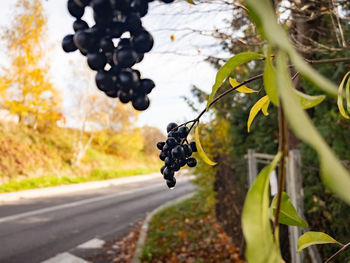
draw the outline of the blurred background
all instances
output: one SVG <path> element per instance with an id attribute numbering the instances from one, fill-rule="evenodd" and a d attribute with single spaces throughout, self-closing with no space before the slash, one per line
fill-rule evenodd
<path id="1" fill-rule="evenodd" d="M 154 47 L 135 68 L 140 70 L 143 77 L 153 79 L 156 85 L 150 96 L 151 106 L 144 112 L 136 112 L 130 105 L 108 98 L 95 87 L 95 74 L 87 66 L 86 59 L 78 52 L 68 54 L 63 52 L 61 42 L 64 36 L 73 33 L 74 18 L 69 15 L 65 1 L 21 0 L 1 0 L 0 16 L 0 192 L 6 192 L 144 174 L 157 173 L 164 187 L 155 191 L 167 191 L 160 199 L 167 195 L 170 200 L 183 193 L 176 189 L 170 195 L 158 171 L 162 164 L 158 158 L 157 142 L 165 139 L 167 123 L 174 121 L 180 123 L 193 119 L 204 108 L 218 69 L 231 55 L 247 51 L 264 52 L 264 42 L 250 21 L 240 1 L 196 1 L 196 6 L 183 1 L 176 1 L 170 5 L 156 1 L 150 2 L 149 13 L 142 20 L 144 27 L 151 32 L 155 41 Z M 190 260 L 200 259 L 204 262 L 240 262 L 238 258 L 244 254 L 244 243 L 240 226 L 241 211 L 248 187 L 246 154 L 250 148 L 260 153 L 275 154 L 278 146 L 277 108 L 270 107 L 268 116 L 257 116 L 248 134 L 246 124 L 251 106 L 265 94 L 261 92 L 254 96 L 235 93 L 216 104 L 201 120 L 201 141 L 210 158 L 219 162 L 214 168 L 200 162 L 190 173 L 194 173 L 197 194 L 194 199 L 156 217 L 148 244 L 143 255 L 144 262 L 197 262 Z M 291 36 L 291 40 L 305 58 L 318 59 L 349 57 L 350 15 L 350 2 L 341 0 L 301 1 L 306 7 L 295 5 L 296 1 L 277 1 L 279 19 Z M 331 193 L 321 184 L 317 154 L 300 140 L 293 146 L 301 151 L 304 203 L 304 213 L 311 230 L 326 232 L 341 242 L 348 242 L 350 231 L 349 218 L 350 208 Z M 308 112 L 316 126 L 346 167 L 350 170 L 349 123 L 340 117 L 335 100 L 327 98 L 323 103 Z M 335 83 L 340 83 L 350 65 L 346 63 L 315 65 L 317 70 Z M 249 63 L 235 69 L 231 75 L 240 82 L 263 71 L 263 64 Z M 300 85 L 307 94 L 320 94 L 309 83 L 300 78 Z M 338 249 L 331 246 L 318 247 L 321 257 L 326 258 Z M 350 258 L 348 250 L 339 257 L 339 262 L 347 262 Z M 83 18 L 91 26 L 93 21 L 91 12 L 86 12 Z M 249 84 L 251 89 L 260 90 L 263 84 L 259 81 Z M 287 248 L 283 248 L 288 261 L 290 255 Z M 138 185 L 135 192 L 145 185 Z M 222 90 L 230 86 L 226 82 Z"/>
<path id="2" fill-rule="evenodd" d="M 193 98 L 190 88 L 194 84 L 209 93 L 215 77 L 215 69 L 204 60 L 212 55 L 225 57 L 225 52 L 221 49 L 213 35 L 218 27 L 225 27 L 224 19 L 230 15 L 230 10 L 219 4 L 205 4 L 195 10 L 188 3 L 182 2 L 174 3 L 171 8 L 159 2 L 151 2 L 148 16 L 143 18 L 143 26 L 152 33 L 155 40 L 154 48 L 136 68 L 141 70 L 143 77 L 154 79 L 156 86 L 151 95 L 151 107 L 145 112 L 135 112 L 129 104 L 125 105 L 116 100 L 110 99 L 97 89 L 95 83 L 95 73 L 88 68 L 85 58 L 78 52 L 66 54 L 62 49 L 61 42 L 65 35 L 74 33 L 72 26 L 74 18 L 69 15 L 65 1 L 15 1 L 5 0 L 0 12 L 1 40 L 0 44 L 1 76 L 1 121 L 2 125 L 1 148 L 4 157 L 1 162 L 1 183 L 7 183 L 13 179 L 54 176 L 88 175 L 109 177 L 116 169 L 130 173 L 145 173 L 157 170 L 159 166 L 155 143 L 164 137 L 166 124 L 174 120 L 180 122 L 193 118 L 194 114 L 184 98 Z M 83 17 L 91 26 L 93 22 L 91 9 L 87 11 Z M 210 19 L 203 24 L 203 15 Z"/>

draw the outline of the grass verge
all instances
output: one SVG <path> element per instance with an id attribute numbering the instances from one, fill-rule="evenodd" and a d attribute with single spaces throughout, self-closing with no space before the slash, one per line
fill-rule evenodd
<path id="1" fill-rule="evenodd" d="M 141 262 L 199 262 L 244 262 L 239 259 L 239 252 L 232 244 L 230 239 L 223 231 L 216 221 L 214 214 L 214 207 L 207 207 L 204 203 L 206 199 L 198 194 L 193 197 L 178 204 L 164 209 L 153 216 L 149 225 L 149 229 L 141 257 Z"/>
<path id="2" fill-rule="evenodd" d="M 17 181 L 11 181 L 8 183 L 0 185 L 0 193 L 7 192 L 12 192 L 16 191 L 23 190 L 48 187 L 61 185 L 74 184 L 92 181 L 97 181 L 117 178 L 138 175 L 147 174 L 159 171 L 159 167 L 155 168 L 142 168 L 123 170 L 102 170 L 96 169 L 91 172 L 89 176 L 40 176 L 42 177 L 24 179 Z"/>

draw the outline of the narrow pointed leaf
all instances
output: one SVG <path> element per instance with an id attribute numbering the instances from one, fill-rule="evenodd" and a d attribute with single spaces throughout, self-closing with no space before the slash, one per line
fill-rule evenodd
<path id="1" fill-rule="evenodd" d="M 343 105 L 343 93 L 344 85 L 346 85 L 346 91 L 347 107 L 349 112 L 350 105 L 349 82 L 350 70 L 344 77 L 339 87 L 338 92 L 338 101 L 337 99 L 338 108 L 342 116 L 347 119 L 350 119 L 349 115 L 346 112 Z"/>
<path id="2" fill-rule="evenodd" d="M 279 223 L 287 225 L 289 225 L 301 227 L 307 227 L 308 223 L 298 215 L 298 214 L 292 203 L 290 202 L 289 198 L 290 198 L 288 194 L 284 192 L 283 191 L 281 202 L 279 219 Z M 271 209 L 272 215 L 275 215 L 277 199 L 277 195 L 276 195 L 273 200 L 271 204 Z"/>
<path id="3" fill-rule="evenodd" d="M 195 140 L 198 152 L 203 161 L 212 166 L 216 165 L 216 163 L 209 159 L 209 158 L 204 151 L 201 145 L 199 137 L 199 130 L 198 125 L 195 129 Z"/>
<path id="4" fill-rule="evenodd" d="M 327 144 L 315 127 L 307 114 L 302 108 L 294 91 L 292 81 L 289 74 L 288 67 L 288 60 L 286 54 L 282 51 L 280 51 L 277 57 L 277 61 L 276 76 L 278 91 L 282 98 L 284 112 L 295 135 L 315 149 L 318 154 L 320 159 L 321 177 L 326 186 L 338 196 L 350 205 L 350 196 L 349 192 L 350 186 L 350 174 L 344 167 Z"/>
<path id="5" fill-rule="evenodd" d="M 282 155 L 278 153 L 270 165 L 266 166 L 260 173 L 252 186 L 248 191 L 244 205 L 242 215 L 242 227 L 247 246 L 246 251 L 246 256 L 247 262 L 262 263 L 279 263 L 283 262 L 278 246 L 274 241 L 274 240 L 269 219 L 269 180 L 271 172 L 274 170 Z"/>
<path id="6" fill-rule="evenodd" d="M 325 95 L 318 95 L 314 96 L 308 95 L 297 90 L 295 90 L 295 92 L 298 98 L 301 105 L 302 105 L 303 109 L 308 109 L 316 106 L 322 102 L 326 97 Z"/>
<path id="7" fill-rule="evenodd" d="M 270 106 L 270 99 L 268 98 L 267 102 L 263 105 L 262 110 L 263 114 L 266 116 L 268 116 L 269 115 L 268 110 L 269 104 Z"/>
<path id="8" fill-rule="evenodd" d="M 271 56 L 271 49 L 269 46 L 266 58 L 265 68 L 263 76 L 264 87 L 265 91 L 269 98 L 272 103 L 276 106 L 278 106 L 278 97 L 277 90 L 275 82 L 275 70 L 272 63 Z"/>
<path id="9" fill-rule="evenodd" d="M 250 111 L 249 118 L 248 116 L 247 127 L 249 133 L 250 131 L 250 127 L 254 119 L 258 113 L 262 108 L 269 100 L 268 96 L 264 96 L 254 104 Z"/>
<path id="10" fill-rule="evenodd" d="M 235 90 L 242 93 L 253 93 L 258 92 L 254 90 L 249 88 L 244 85 L 240 87 Z M 239 83 L 234 79 L 230 77 L 229 80 L 230 84 L 232 87 L 236 87 L 237 86 L 241 84 Z"/>
<path id="11" fill-rule="evenodd" d="M 232 57 L 219 69 L 217 73 L 215 82 L 212 88 L 212 91 L 208 100 L 207 105 L 207 109 L 209 108 L 209 104 L 210 104 L 215 94 L 223 82 L 237 66 L 239 66 L 248 62 L 256 59 L 263 58 L 263 55 L 253 52 L 243 52 L 245 53 L 240 53 Z"/>
<path id="12" fill-rule="evenodd" d="M 299 237 L 298 244 L 298 248 L 297 253 L 298 253 L 302 252 L 300 251 L 312 245 L 319 244 L 324 244 L 333 243 L 343 246 L 342 244 L 334 239 L 328 235 L 322 232 L 315 232 L 311 231 L 305 233 L 301 236 Z"/>

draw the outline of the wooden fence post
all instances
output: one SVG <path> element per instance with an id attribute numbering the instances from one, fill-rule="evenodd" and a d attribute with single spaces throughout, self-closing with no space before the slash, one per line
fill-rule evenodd
<path id="1" fill-rule="evenodd" d="M 299 150 L 291 150 L 289 152 L 287 164 L 287 176 L 286 180 L 287 188 L 287 193 L 289 194 L 291 202 L 294 206 L 299 215 L 304 218 L 303 188 L 302 184 L 301 165 L 301 158 Z M 290 246 L 291 259 L 291 263 L 303 263 L 305 256 L 304 252 L 296 254 L 297 248 L 298 238 L 304 233 L 306 229 L 302 229 L 298 227 L 292 226 L 288 226 Z M 309 247 L 308 251 L 311 259 L 312 263 L 322 262 L 319 253 L 315 247 Z"/>
<path id="2" fill-rule="evenodd" d="M 301 163 L 300 154 L 298 150 L 291 150 L 289 152 L 287 164 L 287 193 L 289 194 L 291 203 L 293 204 L 297 211 L 299 215 L 303 216 L 303 199 L 301 171 Z M 302 263 L 304 258 L 304 253 L 302 252 L 297 254 L 297 244 L 299 236 L 302 234 L 302 229 L 298 227 L 292 226 L 288 226 L 289 237 L 290 249 L 292 263 Z"/>
<path id="3" fill-rule="evenodd" d="M 253 149 L 248 149 L 248 180 L 249 188 L 251 187 L 255 180 L 257 176 L 257 163 L 255 155 L 255 150 Z"/>

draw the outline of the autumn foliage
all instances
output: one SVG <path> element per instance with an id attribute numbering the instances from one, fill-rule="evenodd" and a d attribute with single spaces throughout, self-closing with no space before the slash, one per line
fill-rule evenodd
<path id="1" fill-rule="evenodd" d="M 13 19 L 10 25 L 2 35 L 2 40 L 6 42 L 6 53 L 9 60 L 9 66 L 3 69 L 3 73 L 0 77 L 0 87 L 1 103 L 2 107 L 17 115 L 20 122 L 26 123 L 36 127 L 48 122 L 55 122 L 61 118 L 60 107 L 60 98 L 59 94 L 49 79 L 49 66 L 47 56 L 48 45 L 46 32 L 47 28 L 47 18 L 43 11 L 42 1 L 38 0 L 18 0 L 13 15 L 16 19 Z"/>

